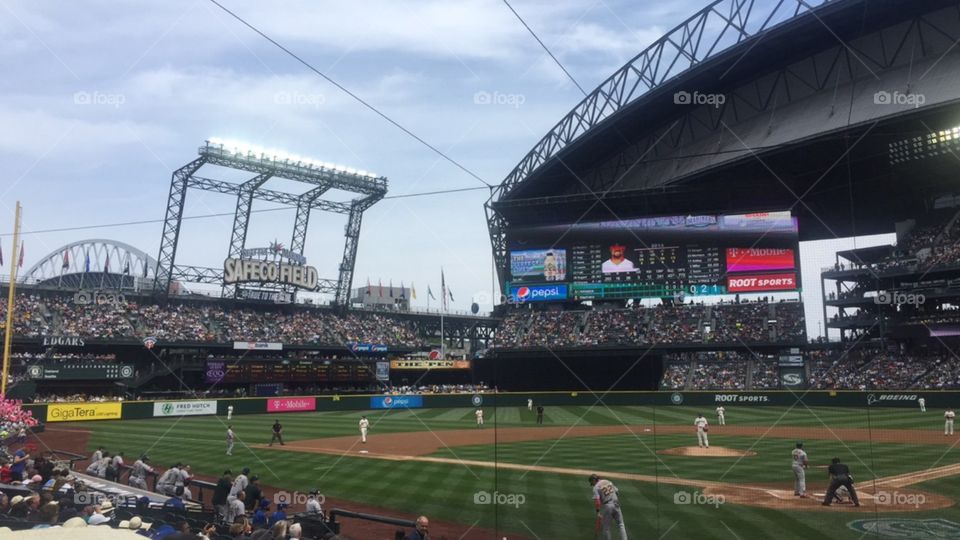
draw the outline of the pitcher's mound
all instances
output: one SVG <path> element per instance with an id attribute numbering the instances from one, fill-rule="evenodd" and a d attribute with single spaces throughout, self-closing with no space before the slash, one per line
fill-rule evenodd
<path id="1" fill-rule="evenodd" d="M 739 450 L 730 448 L 720 447 L 714 447 L 704 448 L 703 447 L 680 447 L 665 449 L 657 451 L 657 454 L 685 456 L 704 457 L 735 457 L 754 456 L 757 452 Z"/>

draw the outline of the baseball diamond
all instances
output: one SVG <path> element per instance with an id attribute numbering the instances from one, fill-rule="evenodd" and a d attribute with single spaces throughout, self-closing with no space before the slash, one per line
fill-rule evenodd
<path id="1" fill-rule="evenodd" d="M 55 435 L 78 432 L 88 436 L 84 452 L 100 446 L 119 449 L 151 441 L 151 457 L 162 462 L 178 459 L 191 462 L 195 473 L 215 477 L 221 468 L 256 463 L 265 484 L 303 490 L 317 487 L 339 504 L 399 515 L 428 508 L 430 514 L 446 516 L 444 526 L 469 538 L 489 538 L 489 530 L 500 530 L 510 538 L 562 537 L 589 538 L 593 523 L 576 516 L 583 505 L 583 479 L 593 472 L 616 482 L 628 532 L 643 537 L 662 534 L 670 527 L 678 537 L 709 530 L 711 522 L 723 521 L 737 536 L 797 538 L 832 535 L 836 538 L 858 538 L 857 528 L 846 525 L 881 514 L 884 519 L 938 519 L 960 526 L 959 493 L 955 477 L 960 474 L 958 439 L 944 439 L 934 417 L 921 424 L 913 408 L 730 406 L 727 415 L 737 423 L 711 429 L 711 447 L 730 451 L 716 456 L 676 450 L 696 450 L 694 430 L 679 422 L 696 414 L 697 408 L 678 406 L 552 406 L 541 427 L 535 424 L 535 413 L 523 406 L 489 409 L 487 422 L 497 429 L 477 430 L 470 427 L 474 411 L 464 398 L 465 407 L 292 413 L 282 416 L 287 445 L 268 447 L 271 415 L 240 415 L 231 421 L 241 435 L 233 456 L 223 458 L 221 439 L 209 435 L 221 427 L 218 417 L 196 417 L 57 425 Z M 828 481 L 825 467 L 833 456 L 849 456 L 862 502 L 861 508 L 839 504 L 830 509 L 819 505 Z M 789 463 L 790 448 L 801 438 L 810 456 L 809 499 L 794 498 Z M 476 492 L 523 494 L 522 506 L 472 504 Z M 360 445 L 355 425 L 362 415 L 370 420 L 369 444 Z M 446 480 L 425 493 L 413 488 L 439 476 Z M 659 520 L 645 510 L 660 508 Z M 297 471 L 318 471 L 307 479 Z"/>

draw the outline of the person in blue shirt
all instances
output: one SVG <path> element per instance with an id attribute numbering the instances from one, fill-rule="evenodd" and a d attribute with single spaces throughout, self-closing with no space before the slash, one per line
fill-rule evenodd
<path id="1" fill-rule="evenodd" d="M 186 508 L 183 499 L 183 486 L 177 486 L 175 490 L 175 495 L 163 503 L 163 508 L 171 508 L 181 512 L 185 512 Z"/>
<path id="2" fill-rule="evenodd" d="M 268 516 L 270 501 L 266 499 L 261 499 L 258 509 L 253 513 L 252 524 L 255 528 L 266 528 L 268 524 Z"/>
<path id="3" fill-rule="evenodd" d="M 10 469 L 11 473 L 11 477 L 13 481 L 22 481 L 24 472 L 27 464 L 27 456 L 23 449 L 18 449 L 14 455 L 14 459 Z"/>
<path id="4" fill-rule="evenodd" d="M 276 511 L 270 516 L 269 522 L 269 526 L 273 526 L 276 522 L 287 519 L 287 516 L 284 510 L 288 505 L 284 503 L 278 503 L 276 507 Z"/>

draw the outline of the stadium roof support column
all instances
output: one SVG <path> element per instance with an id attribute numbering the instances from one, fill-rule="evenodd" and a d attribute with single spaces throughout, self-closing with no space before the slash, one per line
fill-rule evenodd
<path id="1" fill-rule="evenodd" d="M 154 292 L 165 296 L 168 292 L 172 277 L 187 189 L 188 180 L 206 161 L 205 157 L 200 157 L 172 173 L 171 186 L 168 201 L 159 251 L 157 259 L 156 278 L 154 282 Z"/>
<path id="2" fill-rule="evenodd" d="M 335 303 L 340 306 L 348 306 L 350 299 L 350 295 L 363 212 L 380 199 L 382 195 L 373 195 L 360 199 L 354 200 L 345 227 L 345 247 L 339 273 L 335 298 Z"/>
<path id="3" fill-rule="evenodd" d="M 266 172 L 258 175 L 240 185 L 238 194 L 231 238 L 227 258 L 240 258 L 245 245 L 253 199 L 258 188 L 271 178 L 272 173 Z M 239 289 L 235 286 L 224 285 L 222 290 L 224 297 L 236 295 Z"/>
<path id="4" fill-rule="evenodd" d="M 298 197 L 296 213 L 290 247 L 291 251 L 303 255 L 309 222 L 310 214 L 314 201 L 327 191 L 328 187 L 319 187 L 309 191 Z"/>

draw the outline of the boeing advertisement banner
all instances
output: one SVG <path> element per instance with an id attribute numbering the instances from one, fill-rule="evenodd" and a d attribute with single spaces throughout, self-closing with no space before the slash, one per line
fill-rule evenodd
<path id="1" fill-rule="evenodd" d="M 416 395 L 410 396 L 374 396 L 370 398 L 370 408 L 375 409 L 398 409 L 419 408 L 423 407 L 423 400 L 422 396 Z"/>
<path id="2" fill-rule="evenodd" d="M 542 285 L 514 286 L 510 288 L 510 301 L 516 303 L 565 300 L 568 298 L 568 286 L 565 284 L 554 284 L 552 285 Z"/>

